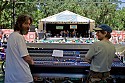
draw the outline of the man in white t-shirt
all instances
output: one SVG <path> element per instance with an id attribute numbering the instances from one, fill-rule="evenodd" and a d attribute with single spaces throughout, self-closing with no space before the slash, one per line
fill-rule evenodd
<path id="1" fill-rule="evenodd" d="M 86 60 L 91 63 L 89 75 L 87 81 L 87 83 L 108 83 L 107 80 L 108 77 L 109 79 L 111 67 L 113 60 L 115 56 L 115 51 L 116 53 L 115 46 L 108 40 L 111 38 L 111 34 L 112 30 L 110 26 L 109 28 L 109 26 L 105 24 L 101 24 L 101 25 L 94 29 L 96 31 L 96 35 L 100 41 L 95 42 L 90 46 L 89 50 L 85 56 Z"/>
<path id="2" fill-rule="evenodd" d="M 20 15 L 17 19 L 16 23 L 14 27 L 14 32 L 10 34 L 7 42 L 6 60 L 5 75 L 5 83 L 29 83 L 33 82 L 33 78 L 30 70 L 29 64 L 32 65 L 34 64 L 33 60 L 29 55 L 25 41 L 24 37 L 22 36 L 25 35 L 28 33 L 30 26 L 32 22 L 32 18 L 30 16 L 26 15 Z"/>

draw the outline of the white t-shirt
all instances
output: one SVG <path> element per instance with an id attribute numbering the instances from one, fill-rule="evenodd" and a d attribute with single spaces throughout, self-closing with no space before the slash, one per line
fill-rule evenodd
<path id="1" fill-rule="evenodd" d="M 115 50 L 116 52 L 115 47 L 110 41 L 106 42 L 102 41 L 97 41 L 99 42 L 94 42 L 90 47 L 88 52 L 85 57 L 89 59 L 92 59 L 91 63 L 90 70 L 92 70 L 96 72 L 106 72 L 111 70 L 111 66 L 114 58 L 115 56 Z"/>
<path id="2" fill-rule="evenodd" d="M 32 73 L 31 75 L 29 64 L 25 61 L 24 60 L 22 57 L 29 55 L 25 41 L 24 37 L 17 32 L 12 32 L 14 33 L 11 33 L 8 39 L 7 45 L 6 60 L 5 75 L 5 83 L 25 83 L 32 82 L 33 80 Z"/>

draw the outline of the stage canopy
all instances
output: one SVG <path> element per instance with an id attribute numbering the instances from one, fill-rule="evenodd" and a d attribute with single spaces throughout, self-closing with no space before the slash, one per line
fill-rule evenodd
<path id="1" fill-rule="evenodd" d="M 40 20 L 39 21 L 39 29 L 42 30 L 43 30 L 43 24 L 47 23 L 46 24 L 48 23 L 59 24 L 77 24 L 75 23 L 80 24 L 90 24 L 90 31 L 93 27 L 94 29 L 95 23 L 95 21 L 89 18 L 81 16 L 82 15 L 77 14 L 67 10 L 64 11 L 59 13 L 48 17 L 44 18 Z"/>

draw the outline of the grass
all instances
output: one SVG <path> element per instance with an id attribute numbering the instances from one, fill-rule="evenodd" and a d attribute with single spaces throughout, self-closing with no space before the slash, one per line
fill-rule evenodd
<path id="1" fill-rule="evenodd" d="M 4 83 L 4 77 L 1 67 L 2 61 L 0 61 L 0 83 Z"/>

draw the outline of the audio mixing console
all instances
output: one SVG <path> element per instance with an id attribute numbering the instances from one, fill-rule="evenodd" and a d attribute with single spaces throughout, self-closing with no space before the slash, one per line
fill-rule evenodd
<path id="1" fill-rule="evenodd" d="M 75 46 L 69 46 L 69 48 L 65 47 L 62 47 L 62 45 L 58 44 L 58 46 L 56 47 L 49 44 L 48 49 L 46 45 L 41 47 L 28 47 L 28 50 L 36 65 L 30 66 L 32 74 L 33 74 L 34 80 L 37 83 L 37 82 L 40 83 L 84 83 L 86 79 L 86 77 L 89 71 L 90 64 L 85 61 L 84 58 L 84 57 L 88 50 L 89 45 L 83 45 L 82 49 L 81 47 L 80 49 L 81 45 L 82 44 Z M 112 77 L 114 82 L 119 83 L 119 82 L 121 83 L 125 81 L 125 65 L 119 58 L 115 57 L 113 62 L 112 64 L 111 75 Z M 56 57 L 52 56 L 53 52 L 53 50 L 63 50 L 63 57 Z"/>

